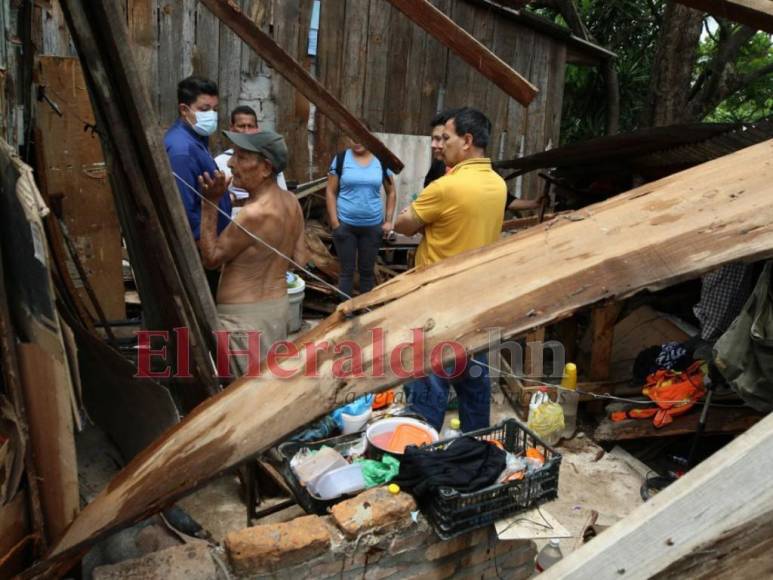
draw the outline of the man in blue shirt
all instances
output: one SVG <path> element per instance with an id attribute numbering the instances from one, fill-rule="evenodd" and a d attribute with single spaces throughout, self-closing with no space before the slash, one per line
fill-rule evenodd
<path id="1" fill-rule="evenodd" d="M 218 87 L 214 82 L 197 76 L 191 76 L 180 81 L 177 91 L 179 119 L 165 132 L 164 143 L 172 170 L 177 175 L 176 180 L 194 238 L 198 244 L 200 233 L 201 211 L 201 199 L 189 186 L 193 187 L 200 193 L 198 178 L 206 172 L 213 176 L 218 168 L 208 149 L 208 138 L 217 128 Z M 231 201 L 229 196 L 223 196 L 219 204 L 229 217 L 231 213 Z M 228 218 L 220 213 L 218 217 L 218 233 L 222 232 L 228 224 Z"/>
<path id="2" fill-rule="evenodd" d="M 164 139 L 165 148 L 173 171 L 194 239 L 198 246 L 200 235 L 201 211 L 201 199 L 190 187 L 201 193 L 198 177 L 206 172 L 214 176 L 217 166 L 208 149 L 208 138 L 217 128 L 219 98 L 217 85 L 213 81 L 195 76 L 190 76 L 179 82 L 177 91 L 179 116 L 175 123 L 167 130 Z M 218 215 L 217 230 L 219 235 L 226 227 L 232 210 L 230 196 L 223 196 L 219 202 L 219 207 L 226 213 Z M 211 292 L 215 297 L 219 280 L 219 270 L 205 270 Z"/>

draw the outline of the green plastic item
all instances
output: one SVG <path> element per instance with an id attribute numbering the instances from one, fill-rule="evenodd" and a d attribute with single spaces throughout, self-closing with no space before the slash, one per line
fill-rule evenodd
<path id="1" fill-rule="evenodd" d="M 366 459 L 359 459 L 355 462 L 362 464 L 362 472 L 367 488 L 378 486 L 390 481 L 399 473 L 400 461 L 390 455 L 385 454 L 381 461 Z"/>

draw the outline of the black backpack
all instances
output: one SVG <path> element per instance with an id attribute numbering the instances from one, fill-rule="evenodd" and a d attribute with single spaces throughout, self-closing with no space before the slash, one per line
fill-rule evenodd
<path id="1" fill-rule="evenodd" d="M 344 168 L 345 155 L 348 149 L 340 153 L 339 153 L 334 157 L 335 173 L 340 179 L 342 175 Z M 386 183 L 389 178 L 386 167 L 380 160 L 381 159 L 376 158 L 380 165 L 382 169 L 382 183 Z"/>

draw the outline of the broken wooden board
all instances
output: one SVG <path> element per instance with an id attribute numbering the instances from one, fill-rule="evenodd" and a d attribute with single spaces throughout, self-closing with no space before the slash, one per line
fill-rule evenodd
<path id="1" fill-rule="evenodd" d="M 755 30 L 763 30 L 769 33 L 773 33 L 773 2 L 769 0 L 677 0 L 677 2 L 693 8 L 707 12 L 716 18 L 722 18 L 743 24 Z"/>
<path id="2" fill-rule="evenodd" d="M 601 578 L 624 578 L 634 580 L 649 578 L 768 578 L 773 567 L 773 554 L 770 550 L 770 523 L 773 519 L 773 489 L 768 475 L 773 472 L 773 413 L 662 491 L 653 499 L 640 506 L 627 517 L 543 573 L 545 580 Z M 739 564 L 746 573 L 739 573 L 733 564 Z M 758 552 L 761 543 L 766 544 L 764 551 Z M 748 542 L 738 541 L 748 537 Z"/>
<path id="3" fill-rule="evenodd" d="M 388 0 L 390 4 L 399 10 L 408 18 L 450 49 L 484 76 L 526 108 L 538 93 L 538 89 L 480 42 L 427 0 Z"/>
<path id="4" fill-rule="evenodd" d="M 204 5 L 272 67 L 318 108 L 319 111 L 343 129 L 353 138 L 364 145 L 388 167 L 396 173 L 400 173 L 404 166 L 398 157 L 393 153 L 353 114 L 281 47 L 241 11 L 238 4 L 227 0 L 200 0 Z"/>
<path id="5" fill-rule="evenodd" d="M 26 544 L 25 539 L 29 538 L 30 528 L 30 519 L 28 514 L 27 495 L 24 491 L 20 491 L 9 503 L 0 506 L 0 578 L 13 578 L 28 565 L 27 559 L 23 557 L 21 548 Z"/>
<path id="6" fill-rule="evenodd" d="M 27 454 L 26 468 L 35 530 L 52 542 L 58 538 L 79 508 L 79 503 L 72 419 L 75 412 L 68 363 L 55 306 L 48 251 L 41 217 L 48 211 L 35 185 L 32 171 L 6 142 L 0 140 L 0 245 L 4 265 L 0 270 L 0 281 L 4 286 L 0 303 L 3 363 L 10 365 L 2 370 L 9 379 L 9 392 L 18 416 L 24 416 L 31 454 Z M 34 355 L 25 361 L 21 360 L 21 351 Z M 37 371 L 45 373 L 44 381 L 38 382 Z"/>
<path id="7" fill-rule="evenodd" d="M 108 320 L 123 320 L 125 316 L 121 234 L 110 184 L 98 135 L 86 130 L 85 123 L 95 123 L 85 82 L 78 59 L 73 57 L 37 56 L 36 61 L 36 81 L 44 92 L 64 113 L 59 116 L 45 100 L 38 100 L 35 115 L 35 119 L 41 139 L 37 145 L 41 148 L 45 165 L 37 167 L 38 172 L 44 174 L 47 194 L 61 197 L 62 217 L 99 302 Z M 90 307 L 83 283 L 72 265 L 70 271 L 82 300 Z M 91 306 L 91 317 L 96 319 L 96 313 Z"/>
<path id="8" fill-rule="evenodd" d="M 79 509 L 78 479 L 71 400 L 68 386 L 69 373 L 64 365 L 35 343 L 22 343 L 17 346 L 21 380 L 24 389 L 26 410 L 29 423 L 31 451 L 40 477 L 43 483 L 40 488 L 43 511 L 47 531 L 52 542 L 60 537 Z"/>
<path id="9" fill-rule="evenodd" d="M 502 328 L 502 338 L 522 334 L 600 300 L 625 297 L 647 288 L 662 288 L 735 260 L 756 260 L 773 256 L 773 201 L 769 189 L 773 174 L 773 140 L 646 185 L 578 212 L 578 219 L 558 220 L 542 227 L 535 227 L 497 243 L 400 276 L 369 293 L 342 304 L 335 314 L 296 340 L 296 345 L 310 344 L 329 347 L 314 360 L 313 349 L 303 349 L 287 379 L 242 379 L 204 403 L 137 457 L 84 510 L 52 552 L 65 558 L 109 531 L 159 510 L 193 487 L 281 440 L 289 433 L 357 395 L 381 390 L 406 381 L 406 375 L 390 365 L 385 353 L 397 353 L 395 361 L 409 363 L 411 355 L 397 347 L 413 338 L 412 328 L 425 330 L 425 353 L 453 339 L 470 352 L 486 348 L 490 327 Z M 344 341 L 362 348 L 364 377 L 356 378 L 333 374 L 349 358 L 348 349 L 333 351 Z M 384 330 L 383 350 L 372 347 L 374 329 Z M 430 367 L 427 357 L 419 361 L 424 372 Z"/>
<path id="10" fill-rule="evenodd" d="M 647 438 L 662 437 L 691 434 L 697 430 L 702 405 L 700 402 L 691 413 L 675 417 L 673 422 L 660 428 L 654 426 L 651 419 L 637 420 L 633 419 L 615 422 L 606 417 L 599 423 L 592 436 L 595 441 L 603 442 L 608 441 L 618 441 Z M 747 407 L 732 408 L 718 407 L 712 407 L 708 413 L 705 430 L 705 434 L 735 434 L 743 432 L 762 419 L 763 415 Z"/>
<path id="11" fill-rule="evenodd" d="M 212 332 L 218 325 L 216 311 L 176 183 L 172 177 L 158 124 L 145 87 L 133 59 L 124 12 L 118 4 L 110 2 L 96 4 L 87 8 L 83 3 L 68 0 L 61 3 L 75 45 L 78 51 L 91 98 L 123 233 L 126 240 L 133 272 L 142 301 L 144 321 L 148 329 L 172 332 L 173 328 L 186 327 L 190 334 L 190 358 L 192 379 L 176 379 L 171 383 L 184 410 L 189 410 L 220 388 L 212 367 L 210 352 L 216 348 Z"/>

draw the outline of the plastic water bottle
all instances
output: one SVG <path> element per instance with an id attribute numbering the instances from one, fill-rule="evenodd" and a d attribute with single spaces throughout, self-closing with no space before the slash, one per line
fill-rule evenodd
<path id="1" fill-rule="evenodd" d="M 559 400 L 564 413 L 564 429 L 560 437 L 567 439 L 573 437 L 575 433 L 579 398 L 579 393 L 576 392 L 577 380 L 577 366 L 573 363 L 566 363 L 564 373 L 561 381 L 562 391 L 561 389 Z"/>
<path id="2" fill-rule="evenodd" d="M 546 546 L 542 548 L 537 557 L 535 565 L 536 572 L 540 573 L 554 565 L 564 557 L 560 548 L 560 539 L 551 539 Z"/>
<path id="3" fill-rule="evenodd" d="M 450 426 L 443 431 L 442 439 L 451 439 L 459 437 L 462 435 L 461 428 L 461 424 L 460 419 L 456 418 L 452 418 L 450 422 Z"/>

